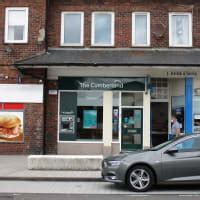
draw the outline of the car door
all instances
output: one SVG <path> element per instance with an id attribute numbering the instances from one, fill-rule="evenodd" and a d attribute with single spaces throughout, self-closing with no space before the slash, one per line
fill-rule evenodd
<path id="1" fill-rule="evenodd" d="M 200 163 L 200 137 L 192 137 L 181 142 L 172 147 L 175 150 L 177 150 L 177 152 L 171 153 L 163 152 L 162 157 L 162 172 L 163 180 L 166 181 L 191 181 L 200 180 L 200 167 L 199 169 Z"/>

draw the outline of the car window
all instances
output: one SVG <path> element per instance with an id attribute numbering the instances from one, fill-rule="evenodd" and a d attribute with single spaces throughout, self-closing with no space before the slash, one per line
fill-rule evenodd
<path id="1" fill-rule="evenodd" d="M 175 146 L 178 150 L 180 152 L 195 151 L 200 151 L 200 138 L 198 137 L 194 137 L 196 138 L 191 138 L 184 141 L 180 143 L 179 143 Z"/>
<path id="2" fill-rule="evenodd" d="M 170 144 L 171 144 L 176 141 L 180 139 L 181 137 L 177 138 L 176 138 L 165 142 L 156 146 L 151 148 L 150 150 L 153 151 L 157 151 L 169 145 Z"/>

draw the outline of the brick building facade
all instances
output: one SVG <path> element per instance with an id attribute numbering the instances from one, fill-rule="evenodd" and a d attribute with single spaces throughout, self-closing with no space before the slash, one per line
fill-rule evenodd
<path id="1" fill-rule="evenodd" d="M 88 0 L 38 0 L 34 1 L 28 0 L 1 0 L 0 5 L 0 65 L 1 69 L 0 76 L 0 86 L 7 84 L 14 85 L 31 84 L 44 86 L 38 95 L 43 97 L 41 102 L 20 100 L 12 101 L 0 100 L 1 104 L 12 103 L 20 103 L 24 105 L 24 140 L 20 142 L 0 142 L 0 154 L 104 154 L 115 153 L 124 149 L 147 148 L 152 145 L 165 141 L 170 130 L 170 118 L 173 108 L 173 104 L 181 104 L 177 109 L 181 108 L 182 115 L 181 120 L 183 128 L 182 133 L 189 134 L 194 131 L 196 125 L 194 121 L 197 114 L 191 110 L 195 98 L 198 103 L 199 74 L 200 36 L 200 2 L 196 0 L 178 0 L 174 1 L 156 0 L 113 0 L 109 1 L 101 0 L 92 1 Z M 122 81 L 127 78 L 137 78 L 131 82 L 130 89 L 113 88 L 119 92 L 117 101 L 119 101 L 117 105 L 112 104 L 112 109 L 114 108 L 118 114 L 116 118 L 117 132 L 111 136 L 110 132 L 114 132 L 114 118 L 111 109 L 111 105 L 107 105 L 105 99 L 109 102 L 114 98 L 115 93 L 110 90 L 99 88 L 94 89 L 94 97 L 98 89 L 97 97 L 104 99 L 96 105 L 84 103 L 88 96 L 87 91 L 93 92 L 91 88 L 84 90 L 85 94 L 81 96 L 83 89 L 69 89 L 69 78 L 80 78 L 95 82 L 104 81 L 105 77 L 109 80 L 105 83 L 112 84 L 113 78 L 117 78 Z M 28 43 L 5 43 L 6 9 L 14 7 L 28 8 Z M 170 46 L 169 29 L 169 13 L 189 14 L 192 16 L 191 25 L 192 45 L 178 46 Z M 109 12 L 114 13 L 114 30 L 113 37 L 115 42 L 111 45 L 92 45 L 92 12 L 105 13 Z M 63 45 L 61 39 L 62 13 L 83 13 L 83 44 L 77 45 Z M 131 104 L 130 109 L 134 109 L 134 117 L 139 111 L 141 126 L 134 126 L 127 131 L 136 131 L 140 136 L 124 135 L 123 123 L 125 118 L 120 119 L 126 106 L 121 102 L 130 91 L 142 93 L 142 105 Z M 133 45 L 133 13 L 150 13 L 149 38 L 149 45 Z M 151 121 L 150 111 L 155 117 L 155 121 L 159 119 L 154 114 L 159 106 L 164 106 L 168 108 L 164 114 L 168 116 L 159 123 L 164 126 L 163 131 L 158 123 Z M 77 99 L 77 108 L 69 108 L 76 111 L 70 116 L 67 104 L 73 104 L 73 99 L 67 96 L 67 91 Z M 88 128 L 85 119 L 89 118 L 91 114 L 88 110 L 97 115 L 94 124 Z M 144 88 L 139 90 L 132 82 L 137 82 L 141 76 Z M 166 91 L 166 96 L 159 98 L 158 90 Z M 60 119 L 68 120 L 69 116 L 75 121 L 71 124 Z M 62 96 L 66 96 L 64 100 L 66 105 L 62 105 Z M 155 98 L 151 95 L 157 91 Z M 183 96 L 184 105 L 180 103 Z M 67 31 L 68 26 L 62 29 Z M 64 77 L 64 83 L 60 80 Z M 102 114 L 102 120 L 98 121 Z M 106 121 L 110 122 L 106 127 Z M 61 132 L 61 126 L 65 127 Z M 164 133 L 158 135 L 159 131 Z M 192 91 L 193 96 L 189 95 Z M 72 124 L 73 128 L 69 128 Z M 117 135 L 114 141 L 115 134 Z"/>

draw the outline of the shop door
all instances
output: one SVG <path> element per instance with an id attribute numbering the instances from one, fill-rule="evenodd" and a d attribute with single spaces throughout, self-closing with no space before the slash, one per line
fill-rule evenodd
<path id="1" fill-rule="evenodd" d="M 141 108 L 129 108 L 125 107 L 127 108 L 121 108 L 121 131 L 121 140 L 122 138 L 121 144 L 122 150 L 133 150 L 142 149 L 142 145 L 143 123 L 143 109 Z"/>

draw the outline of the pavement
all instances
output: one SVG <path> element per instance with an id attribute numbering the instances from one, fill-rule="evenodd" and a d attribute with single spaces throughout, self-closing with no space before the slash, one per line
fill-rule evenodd
<path id="1" fill-rule="evenodd" d="M 156 186 L 151 190 L 147 192 L 143 193 L 137 193 L 130 190 L 124 185 L 117 185 L 112 183 L 104 182 L 94 182 L 70 181 L 17 181 L 5 180 L 0 182 L 0 194 L 11 194 L 9 193 L 18 194 L 56 194 L 91 195 L 136 195 L 134 196 L 143 195 L 191 195 L 200 197 L 200 189 L 199 185 L 188 185 L 182 186 L 184 185 L 166 186 Z"/>
<path id="2" fill-rule="evenodd" d="M 101 172 L 99 171 L 77 171 L 47 170 L 28 170 L 27 163 L 27 157 L 29 156 L 18 156 L 11 155 L 7 156 L 0 156 L 0 180 L 33 180 L 54 181 L 102 181 L 101 176 Z"/>
<path id="3" fill-rule="evenodd" d="M 9 194 L 41 194 L 46 195 L 53 194 L 86 195 L 136 195 L 134 196 L 141 195 L 179 195 L 179 199 L 185 199 L 185 195 L 190 199 L 190 195 L 195 196 L 195 199 L 200 199 L 200 189 L 199 185 L 181 185 L 155 186 L 152 190 L 142 194 L 140 193 L 135 193 L 129 190 L 123 185 L 118 185 L 102 181 L 100 171 L 57 171 L 28 170 L 27 165 L 27 156 L 0 156 L 0 200 L 15 199 L 16 196 L 9 196 Z M 101 200 L 103 198 L 97 197 L 93 199 Z M 6 194 L 6 196 L 1 197 L 2 194 Z M 78 199 L 83 199 L 80 195 Z M 153 197 L 152 200 L 156 200 Z M 37 198 L 33 198 L 34 200 Z"/>
<path id="4" fill-rule="evenodd" d="M 0 200 L 103 200 L 129 200 L 199 200 L 199 196 L 185 196 L 175 195 L 171 196 L 171 195 L 166 196 L 160 195 L 153 196 L 153 195 L 107 195 L 80 195 L 60 194 L 14 194 L 6 194 L 4 195 L 0 196 Z"/>

